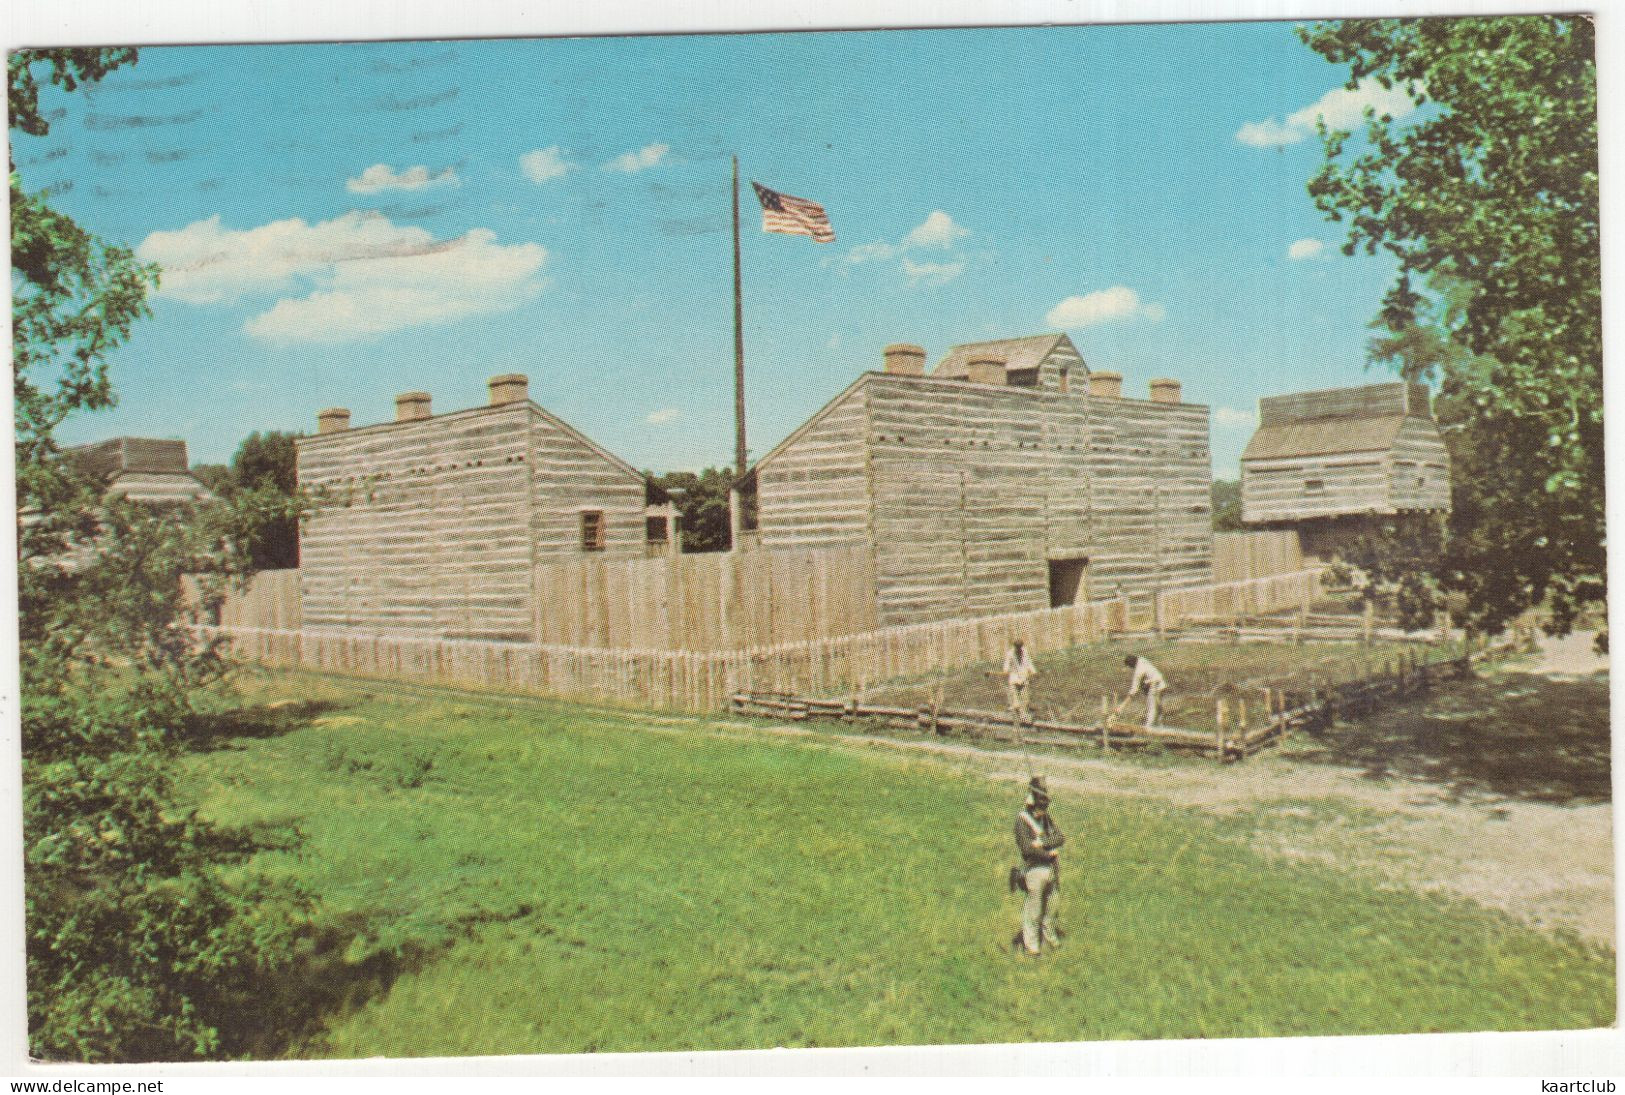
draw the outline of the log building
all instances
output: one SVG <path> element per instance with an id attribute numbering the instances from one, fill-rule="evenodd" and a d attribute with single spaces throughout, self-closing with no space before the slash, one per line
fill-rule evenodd
<path id="1" fill-rule="evenodd" d="M 105 482 L 109 494 L 159 505 L 213 500 L 214 494 L 190 472 L 186 444 L 181 440 L 120 437 L 65 450 L 84 470 Z"/>
<path id="2" fill-rule="evenodd" d="M 1393 382 L 1366 386 L 1305 392 L 1264 398 L 1259 403 L 1259 427 L 1242 453 L 1242 520 L 1249 525 L 1298 529 L 1307 553 L 1326 556 L 1343 539 L 1370 527 L 1373 520 L 1403 514 L 1448 514 L 1450 507 L 1450 465 L 1445 443 L 1432 414 L 1427 386 Z"/>
<path id="3" fill-rule="evenodd" d="M 650 537 L 644 475 L 529 399 L 527 377 L 511 373 L 491 378 L 489 405 L 433 416 L 427 393 L 409 392 L 396 397 L 396 421 L 351 429 L 348 409 L 321 411 L 317 435 L 296 441 L 299 481 L 317 500 L 301 534 L 301 609 L 305 628 L 344 628 L 382 634 L 521 640 L 534 638 L 537 619 L 533 575 L 537 562 L 585 555 L 643 557 Z"/>
<path id="4" fill-rule="evenodd" d="M 756 493 L 758 543 L 763 550 L 868 545 L 872 549 L 877 615 L 880 626 L 1020 611 L 1210 582 L 1212 549 L 1208 407 L 1181 402 L 1179 382 L 1153 379 L 1148 400 L 1123 398 L 1120 374 L 1090 371 L 1067 335 L 1051 334 L 955 346 L 927 376 L 925 350 L 906 344 L 886 348 L 883 371 L 864 373 L 755 465 L 743 485 Z"/>

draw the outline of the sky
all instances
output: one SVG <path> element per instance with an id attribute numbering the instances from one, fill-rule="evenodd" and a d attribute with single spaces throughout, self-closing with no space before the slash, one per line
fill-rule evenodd
<path id="1" fill-rule="evenodd" d="M 1064 329 L 1092 368 L 1123 372 L 1125 394 L 1143 398 L 1152 377 L 1180 379 L 1186 400 L 1211 406 L 1214 474 L 1233 479 L 1262 395 L 1390 379 L 1365 363 L 1369 326 L 1394 269 L 1386 257 L 1341 254 L 1345 230 L 1316 211 L 1305 186 L 1324 157 L 1314 120 L 1349 126 L 1367 103 L 1402 116 L 1412 104 L 1373 87 L 1342 91 L 1349 74 L 1303 46 L 1288 23 L 142 48 L 138 63 L 77 94 L 45 93 L 51 133 L 13 139 L 24 187 L 51 187 L 54 204 L 104 240 L 130 247 L 165 270 L 151 310 L 112 359 L 118 407 L 72 420 L 58 432 L 67 444 L 125 435 L 184 438 L 193 462 L 225 462 L 250 431 L 313 431 L 319 409 L 346 406 L 356 426 L 391 420 L 398 392 L 428 390 L 438 413 L 485 403 L 488 376 L 526 372 L 533 399 L 640 468 L 663 471 L 731 464 L 733 363 L 730 156 L 740 158 L 748 425 L 752 455 L 766 452 L 898 342 L 923 344 L 933 362 L 958 343 Z M 748 180 L 824 204 L 837 235 L 834 243 L 763 232 Z"/>

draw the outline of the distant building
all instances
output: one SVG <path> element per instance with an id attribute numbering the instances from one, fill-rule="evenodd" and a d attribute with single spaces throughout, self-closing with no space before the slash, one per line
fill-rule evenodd
<path id="1" fill-rule="evenodd" d="M 1067 335 L 1049 334 L 955 346 L 926 376 L 924 349 L 904 344 L 886 348 L 883 371 L 864 373 L 752 468 L 743 486 L 756 491 L 758 543 L 763 550 L 871 545 L 877 613 L 881 626 L 1019 611 L 1210 582 L 1212 550 L 1208 408 L 1181 402 L 1178 381 L 1152 380 L 1148 400 L 1123 398 L 1120 374 L 1090 371 Z"/>
<path id="2" fill-rule="evenodd" d="M 190 473 L 185 441 L 128 437 L 122 437 L 66 449 L 81 467 L 107 484 L 108 493 L 144 502 L 166 504 L 206 501 L 215 497 L 210 490 Z"/>
<path id="3" fill-rule="evenodd" d="M 1242 453 L 1242 519 L 1253 526 L 1298 527 L 1307 553 L 1324 555 L 1344 537 L 1369 527 L 1373 518 L 1411 513 L 1448 514 L 1450 507 L 1450 466 L 1447 450 L 1431 410 L 1429 391 L 1423 384 L 1389 383 L 1267 397 L 1259 402 L 1259 427 Z"/>
<path id="4" fill-rule="evenodd" d="M 396 421 L 351 429 L 347 409 L 321 411 L 317 435 L 296 440 L 299 482 L 318 499 L 300 534 L 302 623 L 309 629 L 335 628 L 382 634 L 525 640 L 536 632 L 535 564 L 588 554 L 642 558 L 654 535 L 644 475 L 529 399 L 527 377 L 511 373 L 491 378 L 489 405 L 432 416 L 429 394 L 411 391 L 396 398 Z"/>

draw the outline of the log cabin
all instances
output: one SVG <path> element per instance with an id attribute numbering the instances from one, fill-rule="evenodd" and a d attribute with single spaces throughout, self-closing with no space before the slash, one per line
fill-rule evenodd
<path id="1" fill-rule="evenodd" d="M 96 443 L 72 447 L 64 451 L 86 471 L 106 483 L 108 494 L 159 505 L 209 501 L 214 494 L 190 472 L 184 440 L 119 437 Z"/>
<path id="2" fill-rule="evenodd" d="M 1147 399 L 1124 398 L 1120 373 L 1090 370 L 1068 335 L 1047 334 L 954 346 L 927 374 L 925 349 L 904 343 L 885 348 L 881 370 L 865 372 L 753 466 L 740 485 L 756 495 L 756 544 L 763 550 L 868 545 L 872 552 L 877 616 L 881 626 L 1024 611 L 1210 582 L 1212 546 L 1208 407 L 1182 402 L 1177 380 L 1152 379 Z"/>
<path id="3" fill-rule="evenodd" d="M 1305 553 L 1328 558 L 1349 537 L 1371 528 L 1376 520 L 1403 514 L 1446 515 L 1450 509 L 1450 464 L 1447 449 L 1431 409 L 1430 395 L 1426 385 L 1395 382 L 1306 392 L 1261 398 L 1258 427 L 1242 454 L 1242 520 L 1251 527 L 1298 528 Z"/>
<path id="4" fill-rule="evenodd" d="M 435 415 L 427 392 L 409 392 L 396 397 L 396 421 L 352 429 L 346 408 L 323 410 L 318 417 L 318 434 L 296 441 L 299 483 L 312 494 L 316 506 L 301 530 L 301 609 L 305 628 L 358 630 L 383 635 L 527 641 L 536 633 L 533 570 L 539 561 L 583 556 L 642 557 L 651 538 L 645 475 L 530 400 L 524 374 L 491 377 L 488 405 Z"/>

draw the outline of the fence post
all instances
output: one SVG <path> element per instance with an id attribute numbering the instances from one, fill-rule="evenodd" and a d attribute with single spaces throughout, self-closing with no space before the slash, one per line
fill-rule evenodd
<path id="1" fill-rule="evenodd" d="M 1367 599 L 1364 604 L 1363 623 L 1363 642 L 1368 646 L 1372 642 L 1374 621 L 1374 600 Z"/>

